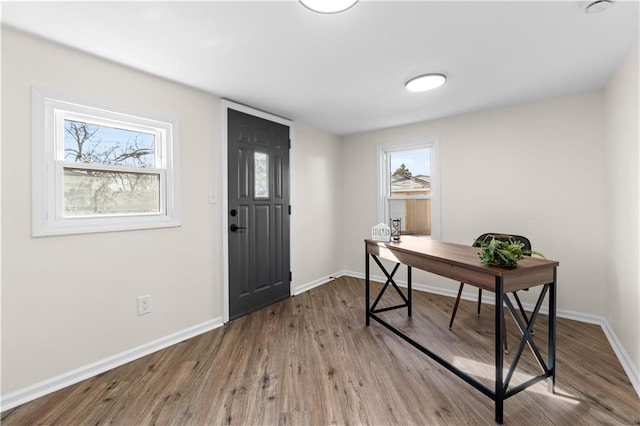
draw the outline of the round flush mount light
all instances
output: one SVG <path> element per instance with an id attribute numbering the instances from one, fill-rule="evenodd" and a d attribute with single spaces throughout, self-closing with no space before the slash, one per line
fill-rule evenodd
<path id="1" fill-rule="evenodd" d="M 354 6 L 359 0 L 299 0 L 300 3 L 307 8 L 312 11 L 319 13 L 329 14 L 342 12 Z"/>
<path id="2" fill-rule="evenodd" d="M 420 92 L 432 90 L 441 86 L 446 83 L 446 77 L 444 74 L 432 73 L 415 77 L 406 82 L 405 85 L 406 89 L 412 92 Z"/>
<path id="3" fill-rule="evenodd" d="M 597 0 L 591 2 L 586 6 L 585 11 L 588 13 L 597 13 L 605 11 L 613 5 L 613 1 L 609 0 Z"/>

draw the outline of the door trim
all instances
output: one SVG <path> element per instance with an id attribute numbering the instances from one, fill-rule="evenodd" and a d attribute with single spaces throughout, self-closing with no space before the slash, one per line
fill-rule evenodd
<path id="1" fill-rule="evenodd" d="M 294 206 L 294 190 L 293 186 L 294 166 L 293 153 L 295 148 L 293 121 L 285 118 L 225 99 L 221 99 L 221 120 L 222 136 L 220 166 L 221 178 L 221 223 L 222 283 L 222 305 L 223 309 L 222 320 L 223 324 L 229 322 L 229 260 L 228 239 L 229 233 L 228 228 L 229 224 L 228 217 L 228 108 L 284 125 L 289 127 L 289 136 L 292 142 L 292 147 L 289 153 L 289 176 L 290 204 Z M 292 214 L 290 220 L 290 269 L 293 273 L 293 268 L 295 252 L 293 245 L 294 223 Z M 290 294 L 294 294 L 293 278 L 290 282 Z"/>

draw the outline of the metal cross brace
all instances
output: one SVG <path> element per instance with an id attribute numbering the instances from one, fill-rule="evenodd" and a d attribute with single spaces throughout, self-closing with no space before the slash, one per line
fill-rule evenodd
<path id="1" fill-rule="evenodd" d="M 402 307 L 408 306 L 409 302 L 407 298 L 394 281 L 393 277 L 401 264 L 397 262 L 390 275 L 380 261 L 375 255 L 371 255 L 381 270 L 385 275 L 387 279 L 383 287 L 380 291 L 374 302 L 369 309 L 371 313 L 378 313 Z M 380 309 L 376 311 L 376 307 L 382 296 L 388 287 L 390 283 L 401 298 L 405 304 Z"/>

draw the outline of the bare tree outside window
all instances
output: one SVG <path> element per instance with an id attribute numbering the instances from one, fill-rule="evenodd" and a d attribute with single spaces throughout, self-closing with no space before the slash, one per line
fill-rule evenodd
<path id="1" fill-rule="evenodd" d="M 158 213 L 160 208 L 160 174 L 154 170 L 156 166 L 155 135 L 153 134 L 71 120 L 64 120 L 64 215 L 69 216 L 81 216 L 103 214 Z M 113 169 L 93 168 L 92 165 L 105 166 L 114 166 Z"/>
<path id="2" fill-rule="evenodd" d="M 102 126 L 92 125 L 88 123 L 69 120 L 64 120 L 65 131 L 64 150 L 65 161 L 82 162 L 101 164 L 115 164 L 132 167 L 155 167 L 155 136 L 151 134 Z"/>

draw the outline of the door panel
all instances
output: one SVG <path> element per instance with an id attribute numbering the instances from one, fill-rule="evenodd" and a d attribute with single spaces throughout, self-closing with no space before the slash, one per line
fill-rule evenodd
<path id="1" fill-rule="evenodd" d="M 282 158 L 283 157 L 277 156 L 272 160 L 274 160 L 273 175 L 274 187 L 273 194 L 274 192 L 274 197 L 279 198 L 283 198 L 283 186 L 282 188 L 283 182 L 282 175 L 283 171 Z"/>
<path id="2" fill-rule="evenodd" d="M 255 239 L 254 243 L 255 253 L 255 261 L 254 270 L 256 274 L 255 278 L 256 290 L 261 290 L 267 287 L 271 284 L 270 273 L 270 256 L 269 243 L 271 242 L 270 227 L 270 206 L 259 205 L 255 207 L 255 220 L 253 226 L 255 230 Z"/>
<path id="3" fill-rule="evenodd" d="M 238 161 L 238 198 L 243 199 L 247 199 L 250 197 L 249 176 L 250 171 L 249 162 L 251 155 L 250 149 L 239 148 L 238 153 L 239 156 Z"/>
<path id="4" fill-rule="evenodd" d="M 288 297 L 290 285 L 289 200 L 289 127 L 230 109 L 228 113 L 228 128 L 229 240 L 229 307 L 230 319 L 236 318 Z"/>

